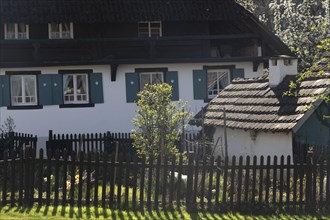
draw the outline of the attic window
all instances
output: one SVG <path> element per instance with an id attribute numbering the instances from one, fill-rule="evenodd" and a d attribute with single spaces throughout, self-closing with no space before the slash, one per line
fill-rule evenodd
<path id="1" fill-rule="evenodd" d="M 23 23 L 9 23 L 4 25 L 5 37 L 5 39 L 28 39 L 29 37 L 29 27 L 27 24 Z"/>
<path id="2" fill-rule="evenodd" d="M 72 39 L 73 37 L 73 24 L 72 22 L 70 23 L 50 23 L 48 24 L 49 32 L 49 39 Z"/>
<path id="3" fill-rule="evenodd" d="M 284 59 L 284 65 L 289 66 L 287 65 L 292 65 L 291 59 Z"/>
<path id="4" fill-rule="evenodd" d="M 161 37 L 162 35 L 162 25 L 161 21 L 140 21 L 142 22 L 138 22 L 138 36 L 141 37 Z"/>
<path id="5" fill-rule="evenodd" d="M 277 66 L 277 60 L 275 59 L 273 60 L 271 60 L 272 67 L 273 66 Z"/>

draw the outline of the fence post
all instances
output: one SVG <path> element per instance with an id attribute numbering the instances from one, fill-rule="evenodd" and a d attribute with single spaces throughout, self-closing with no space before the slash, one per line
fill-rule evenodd
<path id="1" fill-rule="evenodd" d="M 311 173 L 312 171 L 311 167 L 312 163 L 312 156 L 311 152 L 309 152 L 307 153 L 306 164 L 307 164 L 306 169 L 306 187 L 305 191 L 306 195 L 306 204 L 309 210 L 311 207 L 311 202 L 312 198 L 311 194 L 312 190 L 312 177 Z"/>
<path id="2" fill-rule="evenodd" d="M 192 191 L 193 191 L 193 178 L 194 170 L 193 155 L 191 152 L 188 156 L 188 162 L 187 179 L 187 194 L 186 198 L 187 210 L 190 211 L 193 209 Z"/>
<path id="3" fill-rule="evenodd" d="M 46 151 L 47 149 L 46 155 L 50 155 L 49 154 L 48 152 L 53 150 L 53 145 L 52 147 L 53 143 L 53 131 L 51 130 L 49 130 L 48 141 L 46 145 L 47 145 L 46 148 L 47 148 Z"/>

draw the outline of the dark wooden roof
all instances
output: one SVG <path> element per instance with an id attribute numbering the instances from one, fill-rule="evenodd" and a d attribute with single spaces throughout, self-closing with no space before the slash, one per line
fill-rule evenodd
<path id="1" fill-rule="evenodd" d="M 94 23 L 95 22 L 134 22 L 146 20 L 153 20 L 172 21 L 183 20 L 198 21 L 205 20 L 209 21 L 216 20 L 224 20 L 240 18 L 252 15 L 232 0 L 0 0 L 0 22 L 4 23 L 9 22 L 43 23 L 52 22 L 58 22 L 65 21 Z"/>
<path id="2" fill-rule="evenodd" d="M 205 125 L 210 126 L 224 126 L 223 113 L 223 109 L 226 108 L 227 127 L 232 128 L 251 130 L 276 131 L 290 131 L 304 115 L 309 108 L 305 107 L 317 101 L 312 96 L 319 94 L 323 94 L 326 90 L 330 88 L 330 78 L 329 67 L 325 67 L 330 63 L 330 57 L 327 57 L 322 60 L 312 76 L 302 81 L 297 90 L 298 96 L 294 97 L 283 96 L 283 92 L 287 91 L 290 81 L 295 79 L 295 76 L 286 76 L 281 84 L 275 88 L 270 88 L 267 77 L 252 79 L 245 79 L 237 80 L 227 87 L 215 98 L 211 101 L 206 109 L 205 118 Z M 315 73 L 320 69 L 327 70 L 325 74 L 319 76 Z"/>

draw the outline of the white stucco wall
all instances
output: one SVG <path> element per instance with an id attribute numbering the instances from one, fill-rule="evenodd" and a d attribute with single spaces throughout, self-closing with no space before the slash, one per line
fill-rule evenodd
<path id="1" fill-rule="evenodd" d="M 47 137 L 50 129 L 57 133 L 75 133 L 98 132 L 112 131 L 113 132 L 129 132 L 133 127 L 131 120 L 135 115 L 136 103 L 126 103 L 125 72 L 134 72 L 134 68 L 149 68 L 166 67 L 170 71 L 178 71 L 179 83 L 179 98 L 188 102 L 190 112 L 197 113 L 206 103 L 202 100 L 193 100 L 193 76 L 192 71 L 195 69 L 202 69 L 204 65 L 236 65 L 236 68 L 244 68 L 246 77 L 252 77 L 261 76 L 263 71 L 261 65 L 256 73 L 252 71 L 253 66 L 251 62 L 243 62 L 241 63 L 210 63 L 188 64 L 163 64 L 119 65 L 117 72 L 117 78 L 115 82 L 110 81 L 110 65 L 77 66 L 49 67 L 20 68 L 0 69 L 0 74 L 4 75 L 6 71 L 41 71 L 42 74 L 58 74 L 58 69 L 91 69 L 95 72 L 99 72 L 103 73 L 104 104 L 95 104 L 95 107 L 81 108 L 61 108 L 57 105 L 51 106 L 45 106 L 41 109 L 25 110 L 9 110 L 5 107 L 0 107 L 0 121 L 3 122 L 9 115 L 13 118 L 16 125 L 16 131 L 38 135 L 38 137 Z"/>
<path id="2" fill-rule="evenodd" d="M 271 132 L 257 132 L 254 141 L 251 137 L 251 131 L 246 131 L 239 129 L 227 129 L 228 155 L 231 158 L 233 155 L 238 156 L 257 156 L 257 157 L 270 155 L 272 157 L 276 155 L 278 157 L 283 155 L 285 156 L 289 155 L 292 156 L 292 133 L 279 132 L 275 133 Z M 224 153 L 224 128 L 218 127 L 215 132 L 214 137 L 215 142 L 220 137 L 219 145 L 222 143 Z M 218 146 L 216 152 L 217 155 L 221 155 L 222 151 L 221 147 L 222 146 Z"/>

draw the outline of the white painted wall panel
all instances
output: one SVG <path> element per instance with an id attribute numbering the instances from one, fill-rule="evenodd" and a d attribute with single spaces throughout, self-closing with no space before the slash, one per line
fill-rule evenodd
<path id="1" fill-rule="evenodd" d="M 266 156 L 270 155 L 271 156 L 285 156 L 289 155 L 292 156 L 292 132 L 287 133 L 283 132 L 276 133 L 270 132 L 258 132 L 254 141 L 251 137 L 251 131 L 246 131 L 239 129 L 227 129 L 228 152 L 228 156 L 231 157 L 234 155 L 237 156 L 256 156 L 259 158 L 261 155 Z M 220 137 L 220 145 L 223 145 L 217 147 L 216 154 L 221 156 L 223 149 L 222 151 L 221 147 L 224 149 L 224 129 L 220 127 L 217 127 L 214 136 L 215 141 Z"/>
<path id="2" fill-rule="evenodd" d="M 44 106 L 43 109 L 25 110 L 9 110 L 5 107 L 1 107 L 0 114 L 0 121 L 3 122 L 9 115 L 13 118 L 16 125 L 16 132 L 30 133 L 42 137 L 48 136 L 48 130 L 51 129 L 56 133 L 70 133 L 103 132 L 107 131 L 120 132 L 129 132 L 133 127 L 131 120 L 135 116 L 136 104 L 132 103 L 126 103 L 125 72 L 134 72 L 134 68 L 150 68 L 165 67 L 172 71 L 178 71 L 179 81 L 179 98 L 188 102 L 190 112 L 195 113 L 199 111 L 206 103 L 201 100 L 193 100 L 193 77 L 192 70 L 197 69 L 202 69 L 204 65 L 232 65 L 235 63 L 200 63 L 198 64 L 155 64 L 141 65 L 119 65 L 117 73 L 117 80 L 111 83 L 110 76 L 110 65 L 77 66 L 63 67 L 45 67 L 0 69 L 0 74 L 4 75 L 6 71 L 28 71 L 26 70 L 40 71 L 44 74 L 57 74 L 59 69 L 91 69 L 95 72 L 99 72 L 103 73 L 104 103 L 95 105 L 95 107 L 85 108 L 61 108 L 57 105 L 51 106 Z M 260 66 L 257 73 L 252 71 L 253 66 L 251 62 L 244 62 L 236 64 L 236 68 L 244 68 L 247 77 L 254 77 L 262 75 L 262 69 Z"/>

